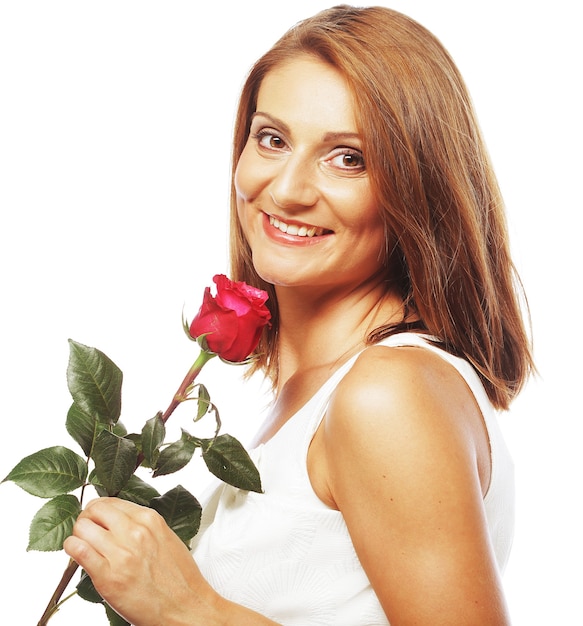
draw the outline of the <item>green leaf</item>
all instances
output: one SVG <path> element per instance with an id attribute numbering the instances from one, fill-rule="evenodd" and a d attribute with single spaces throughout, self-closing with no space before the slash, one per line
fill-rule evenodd
<path id="1" fill-rule="evenodd" d="M 196 498 L 182 486 L 179 485 L 162 496 L 155 498 L 150 502 L 150 507 L 156 510 L 165 520 L 168 525 L 178 536 L 187 545 L 199 530 L 202 510 L 201 506 Z"/>
<path id="2" fill-rule="evenodd" d="M 191 460 L 194 453 L 199 444 L 193 437 L 183 430 L 181 439 L 169 445 L 161 451 L 158 460 L 157 465 L 153 474 L 154 477 L 170 474 L 182 469 Z"/>
<path id="3" fill-rule="evenodd" d="M 260 476 L 256 467 L 241 443 L 229 434 L 223 434 L 214 439 L 203 440 L 202 453 L 203 458 L 209 470 L 216 476 L 225 482 L 235 487 L 246 490 L 261 493 L 262 489 Z"/>
<path id="4" fill-rule="evenodd" d="M 94 603 L 102 603 L 103 599 L 100 594 L 96 590 L 90 577 L 85 571 L 83 571 L 79 582 L 76 587 L 78 595 L 83 599 L 89 602 Z"/>
<path id="5" fill-rule="evenodd" d="M 122 422 L 118 420 L 114 426 L 112 432 L 116 435 L 120 437 L 126 437 L 127 435 L 127 430 L 125 426 Z"/>
<path id="6" fill-rule="evenodd" d="M 160 452 L 160 447 L 163 443 L 166 431 L 164 423 L 162 420 L 162 413 L 158 414 L 146 422 L 141 434 L 141 449 L 144 456 L 144 465 L 151 468 L 155 468 Z"/>
<path id="7" fill-rule="evenodd" d="M 108 605 L 104 603 L 106 613 L 110 626 L 131 626 L 129 622 L 128 622 L 118 614 Z"/>
<path id="8" fill-rule="evenodd" d="M 95 416 L 84 412 L 76 402 L 73 402 L 68 412 L 66 422 L 66 429 L 71 436 L 81 447 L 84 453 L 88 456 L 92 456 L 93 447 L 95 440 L 101 431 L 108 429 L 120 436 L 125 436 L 127 431 L 120 420 L 113 426 L 98 421 Z"/>
<path id="9" fill-rule="evenodd" d="M 73 402 L 68 412 L 66 420 L 66 429 L 71 436 L 81 447 L 84 453 L 88 456 L 91 454 L 94 440 L 97 432 L 101 432 L 97 428 L 98 423 L 95 417 L 83 411 L 76 402 Z"/>
<path id="10" fill-rule="evenodd" d="M 145 506 L 149 506 L 150 501 L 161 494 L 153 487 L 134 474 L 129 479 L 125 486 L 117 495 L 118 498 L 136 503 Z M 90 482 L 95 488 L 99 496 L 103 497 L 108 495 L 107 492 L 93 471 L 89 478 Z"/>
<path id="11" fill-rule="evenodd" d="M 74 495 L 59 495 L 48 502 L 40 509 L 34 517 L 30 526 L 28 551 L 32 550 L 41 551 L 56 551 L 62 549 L 64 540 L 72 533 L 74 523 L 81 511 L 80 501 Z"/>
<path id="12" fill-rule="evenodd" d="M 70 353 L 67 371 L 67 380 L 70 393 L 81 411 L 90 415 L 100 422 L 114 425 L 118 420 L 121 412 L 121 400 L 122 372 L 105 354 L 98 350 L 70 340 Z"/>
<path id="13" fill-rule="evenodd" d="M 207 389 L 203 384 L 199 384 L 197 394 L 197 416 L 194 421 L 198 421 L 205 415 L 208 413 L 211 402 L 210 401 L 210 395 Z"/>
<path id="14" fill-rule="evenodd" d="M 118 494 L 119 498 L 130 501 L 143 506 L 148 506 L 151 500 L 160 495 L 157 490 L 136 475 L 132 475 L 126 485 Z"/>
<path id="15" fill-rule="evenodd" d="M 127 439 L 133 441 L 137 448 L 140 453 L 141 451 L 141 434 L 135 433 L 129 433 L 129 434 L 122 435 Z M 115 433 L 118 434 L 120 433 Z"/>
<path id="16" fill-rule="evenodd" d="M 95 442 L 93 457 L 95 464 L 95 471 L 101 485 L 105 488 L 107 495 L 115 496 L 124 488 L 135 470 L 138 456 L 138 451 L 134 442 L 104 430 L 100 433 Z"/>
<path id="17" fill-rule="evenodd" d="M 56 446 L 41 450 L 24 458 L 13 468 L 4 481 L 10 480 L 29 493 L 39 497 L 48 498 L 67 493 L 83 485 L 87 476 L 87 465 L 84 459 L 68 448 L 60 446 Z"/>

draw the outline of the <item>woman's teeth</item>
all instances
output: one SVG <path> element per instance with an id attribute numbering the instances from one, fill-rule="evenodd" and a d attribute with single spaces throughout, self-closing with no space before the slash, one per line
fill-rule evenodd
<path id="1" fill-rule="evenodd" d="M 309 227 L 304 225 L 300 226 L 293 224 L 287 224 L 269 215 L 269 220 L 270 224 L 281 231 L 281 232 L 296 236 L 305 237 L 311 237 L 323 235 L 326 229 L 313 226 Z"/>

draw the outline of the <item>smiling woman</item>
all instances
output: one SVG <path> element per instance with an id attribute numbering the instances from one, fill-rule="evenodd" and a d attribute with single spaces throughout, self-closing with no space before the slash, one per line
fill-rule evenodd
<path id="1" fill-rule="evenodd" d="M 398 625 L 505 626 L 510 622 L 500 578 L 508 558 L 513 530 L 513 468 L 497 420 L 522 387 L 534 364 L 519 305 L 520 293 L 509 252 L 503 204 L 464 83 L 448 53 L 429 31 L 400 13 L 384 8 L 357 8 L 344 5 L 324 11 L 294 26 L 254 65 L 243 87 L 235 128 L 231 218 L 233 278 L 269 291 L 272 324 L 265 328 L 250 371 L 262 371 L 273 386 L 273 401 L 250 451 L 262 475 L 263 494 L 213 484 L 205 503 L 202 528 L 189 553 L 154 514 L 130 503 L 101 499 L 82 512 L 64 549 L 86 570 L 108 604 L 136 626 L 211 624 Z"/>

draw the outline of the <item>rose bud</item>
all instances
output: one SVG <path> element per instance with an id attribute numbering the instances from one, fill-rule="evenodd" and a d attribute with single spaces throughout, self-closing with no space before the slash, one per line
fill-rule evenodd
<path id="1" fill-rule="evenodd" d="M 271 315 L 265 303 L 268 297 L 266 292 L 242 282 L 235 282 L 222 275 L 215 275 L 213 279 L 217 288 L 217 295 L 213 297 L 208 286 L 204 292 L 203 302 L 198 313 L 191 323 L 189 330 L 191 336 L 196 339 L 204 334 L 207 349 L 226 361 L 233 362 L 241 362 L 246 360 L 256 348 L 264 328 L 269 322 Z"/>

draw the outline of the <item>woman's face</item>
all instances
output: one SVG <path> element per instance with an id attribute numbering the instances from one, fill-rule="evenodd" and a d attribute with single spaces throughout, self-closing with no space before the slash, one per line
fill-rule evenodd
<path id="1" fill-rule="evenodd" d="M 362 139 L 357 130 L 352 95 L 342 75 L 331 66 L 311 56 L 302 55 L 280 65 L 268 73 L 260 86 L 256 111 L 251 122 L 250 134 L 237 166 L 235 177 L 238 215 L 251 250 L 256 271 L 267 282 L 277 286 L 356 287 L 379 277 L 383 259 L 384 229 L 373 193 L 362 152 Z"/>

